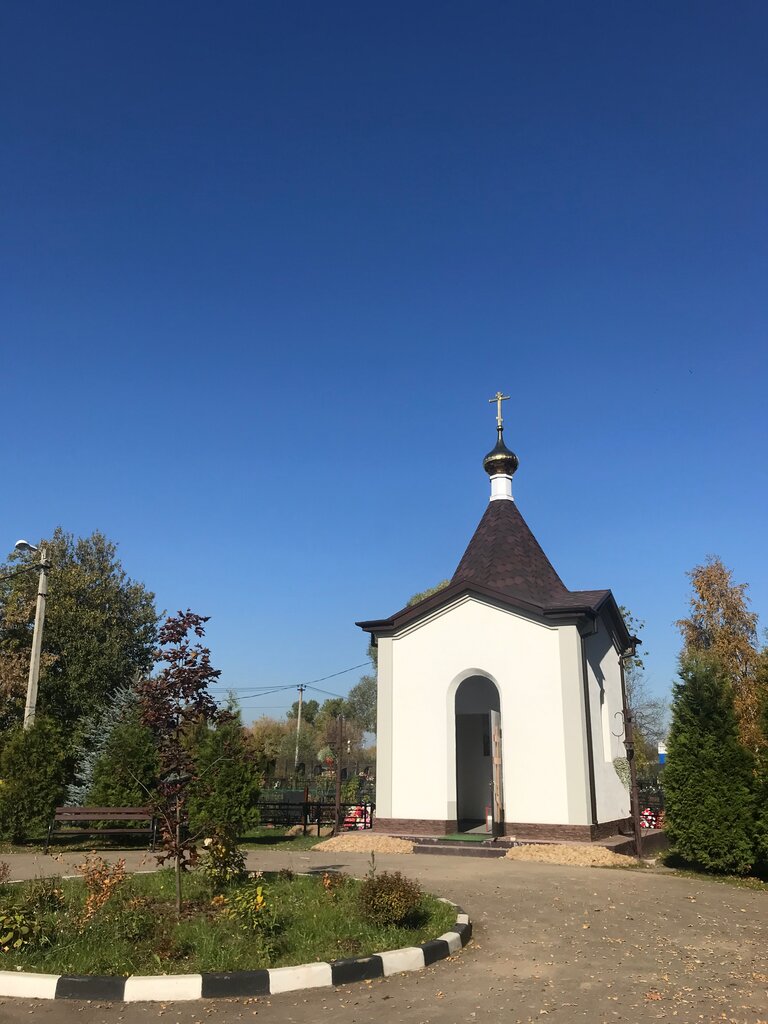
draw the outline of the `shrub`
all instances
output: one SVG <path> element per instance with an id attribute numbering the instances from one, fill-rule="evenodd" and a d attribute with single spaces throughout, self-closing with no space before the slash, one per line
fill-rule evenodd
<path id="1" fill-rule="evenodd" d="M 0 777 L 5 782 L 0 788 L 0 832 L 15 843 L 33 835 L 41 835 L 46 831 L 56 806 L 61 802 L 72 766 L 72 756 L 68 740 L 61 728 L 49 719 L 41 717 L 26 732 L 20 725 L 13 730 L 4 746 L 0 763 Z"/>
<path id="2" fill-rule="evenodd" d="M 43 913 L 60 910 L 64 903 L 64 895 L 60 880 L 56 878 L 36 878 L 26 884 L 24 891 L 23 907 L 37 913 Z"/>
<path id="3" fill-rule="evenodd" d="M 755 839 L 756 853 L 760 868 L 763 874 L 768 876 L 768 702 L 767 700 L 761 716 L 761 728 L 766 741 L 759 764 L 756 783 L 757 811 L 755 826 Z M 768 665 L 768 656 L 764 655 L 766 665 Z"/>
<path id="4" fill-rule="evenodd" d="M 322 883 L 325 893 L 332 899 L 346 886 L 348 879 L 346 875 L 340 872 L 334 871 L 324 871 L 322 878 Z"/>
<path id="5" fill-rule="evenodd" d="M 415 914 L 419 907 L 422 897 L 422 890 L 418 883 L 405 877 L 399 872 L 384 872 L 377 874 L 371 872 L 361 885 L 360 900 L 363 913 L 379 925 L 399 925 Z"/>
<path id="6" fill-rule="evenodd" d="M 7 862 L 0 862 L 0 886 L 3 886 L 8 880 L 10 876 L 10 867 Z"/>
<path id="7" fill-rule="evenodd" d="M 86 858 L 85 862 L 78 866 L 78 871 L 83 878 L 87 893 L 87 897 L 81 918 L 81 927 L 87 925 L 90 921 L 110 900 L 126 880 L 125 859 L 121 858 L 113 865 L 108 864 L 102 857 L 95 855 Z"/>
<path id="8" fill-rule="evenodd" d="M 20 908 L 13 908 L 5 912 L 0 912 L 0 952 L 6 953 L 19 950 L 35 942 L 39 930 L 37 921 L 33 912 Z"/>
<path id="9" fill-rule="evenodd" d="M 190 740 L 193 750 L 197 778 L 191 788 L 189 811 L 192 833 L 237 837 L 259 822 L 257 805 L 261 783 L 261 775 L 255 750 L 243 728 L 238 714 L 234 714 L 227 720 L 212 727 L 204 725 L 194 731 Z"/>
<path id="10" fill-rule="evenodd" d="M 106 807 L 144 806 L 150 802 L 156 784 L 158 768 L 157 755 L 152 735 L 149 729 L 140 722 L 138 708 L 129 708 L 124 719 L 114 726 L 104 747 L 94 766 L 92 782 L 87 798 L 89 804 Z"/>
<path id="11" fill-rule="evenodd" d="M 686 659 L 680 670 L 680 682 L 674 686 L 673 712 L 664 777 L 666 804 L 666 828 L 673 850 L 689 862 L 706 870 L 741 874 L 749 869 L 754 859 L 753 833 L 754 823 L 753 772 L 752 759 L 740 743 L 731 687 L 721 666 L 710 658 L 699 656 Z"/>
<path id="12" fill-rule="evenodd" d="M 234 841 L 228 838 L 213 837 L 205 839 L 203 843 L 206 853 L 201 866 L 202 871 L 214 891 L 220 890 L 235 882 L 242 880 L 246 876 L 245 863 L 245 857 Z"/>
<path id="13" fill-rule="evenodd" d="M 250 883 L 234 891 L 227 899 L 227 905 L 225 911 L 225 915 L 237 921 L 248 931 L 256 931 L 266 935 L 276 930 L 277 926 L 277 918 L 274 905 L 267 900 L 266 889 L 258 877 Z"/>

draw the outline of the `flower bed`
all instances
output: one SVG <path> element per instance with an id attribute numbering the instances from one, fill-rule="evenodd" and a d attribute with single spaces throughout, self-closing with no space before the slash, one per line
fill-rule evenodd
<path id="1" fill-rule="evenodd" d="M 454 923 L 456 909 L 433 897 L 405 890 L 413 905 L 398 924 L 390 923 L 403 911 L 403 895 L 391 881 L 364 895 L 366 884 L 342 875 L 295 876 L 288 872 L 236 882 L 217 891 L 203 873 L 194 872 L 185 878 L 185 905 L 180 921 L 174 912 L 174 878 L 169 870 L 127 877 L 117 864 L 110 868 L 97 860 L 84 873 L 84 880 L 43 880 L 2 888 L 0 910 L 0 970 L 16 970 L 73 975 L 139 975 L 245 971 L 371 955 L 377 951 L 417 945 L 447 931 Z M 369 908 L 384 908 L 373 916 Z"/>

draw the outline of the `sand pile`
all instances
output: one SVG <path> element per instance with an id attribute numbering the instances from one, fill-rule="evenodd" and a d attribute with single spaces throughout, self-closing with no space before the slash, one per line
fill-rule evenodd
<path id="1" fill-rule="evenodd" d="M 339 835 L 319 843 L 312 848 L 315 851 L 327 851 L 346 852 L 408 854 L 413 853 L 413 843 L 396 837 L 373 833 L 367 831 L 363 833 L 348 833 Z"/>
<path id="2" fill-rule="evenodd" d="M 637 862 L 629 856 L 615 853 L 602 846 L 588 846 L 584 844 L 542 844 L 540 845 L 528 845 L 511 848 L 506 854 L 506 858 L 519 861 L 540 862 L 579 866 L 631 867 Z"/>

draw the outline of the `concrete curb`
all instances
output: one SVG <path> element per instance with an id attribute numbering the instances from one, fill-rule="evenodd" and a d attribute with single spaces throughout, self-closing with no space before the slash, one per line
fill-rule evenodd
<path id="1" fill-rule="evenodd" d="M 0 996 L 42 1000 L 55 999 L 114 1001 L 176 1001 L 212 998 L 255 997 L 305 989 L 344 985 L 389 976 L 397 973 L 422 969 L 461 950 L 472 938 L 472 926 L 469 916 L 448 899 L 441 901 L 456 907 L 457 915 L 454 929 L 420 945 L 383 952 L 366 957 L 250 971 L 182 975 L 132 976 L 61 975 L 0 971 Z"/>

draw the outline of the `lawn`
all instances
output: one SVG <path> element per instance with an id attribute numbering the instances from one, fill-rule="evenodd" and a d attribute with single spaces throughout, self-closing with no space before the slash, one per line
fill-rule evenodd
<path id="1" fill-rule="evenodd" d="M 99 849 L 109 852 L 128 849 L 147 849 L 147 838 L 117 837 L 95 833 L 84 833 L 80 836 L 73 827 L 71 836 L 55 837 L 51 842 L 50 851 L 55 853 L 87 851 Z M 250 830 L 238 840 L 239 845 L 246 849 L 290 849 L 296 851 L 310 849 L 325 837 L 318 837 L 310 827 L 307 835 L 289 836 L 286 828 L 258 826 Z M 0 842 L 0 856 L 9 853 L 36 852 L 43 849 L 45 842 L 44 837 L 34 837 L 20 844 Z"/>
<path id="2" fill-rule="evenodd" d="M 19 936 L 22 920 L 31 926 L 30 943 L 0 953 L 0 969 L 82 974 L 152 974 L 247 970 L 365 955 L 426 941 L 450 929 L 455 919 L 455 908 L 425 894 L 405 925 L 376 925 L 360 906 L 360 882 L 343 876 L 294 876 L 287 872 L 257 878 L 215 894 L 202 874 L 196 871 L 185 877 L 185 908 L 180 921 L 175 918 L 173 874 L 167 869 L 150 874 L 128 876 L 113 888 L 108 899 L 89 917 L 86 888 L 80 880 L 49 880 L 2 887 L 0 906 L 0 944 L 14 927 Z"/>

